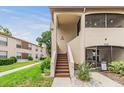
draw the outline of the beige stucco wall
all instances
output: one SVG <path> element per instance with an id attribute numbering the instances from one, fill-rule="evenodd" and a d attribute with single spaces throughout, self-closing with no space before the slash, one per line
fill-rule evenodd
<path id="1" fill-rule="evenodd" d="M 74 45 L 78 45 L 81 47 L 79 48 L 75 48 L 75 49 L 73 52 L 74 58 L 74 59 L 78 60 L 79 59 L 81 60 L 76 62 L 84 62 L 85 60 L 85 48 L 87 47 L 94 46 L 105 45 L 120 46 L 124 47 L 124 28 L 85 28 L 85 15 L 95 13 L 119 13 L 124 14 L 124 9 L 103 9 L 105 8 L 99 9 L 96 8 L 92 9 L 87 9 L 84 11 L 80 12 L 82 16 L 81 17 L 81 30 L 79 36 L 80 39 L 78 43 L 80 44 L 77 44 L 77 42 L 73 41 L 73 47 L 78 47 Z M 52 43 L 55 47 L 54 43 L 55 45 L 55 42 L 58 46 L 58 49 L 59 53 L 66 53 L 67 48 L 66 44 L 70 42 L 69 41 L 73 40 L 76 36 L 76 26 L 68 24 L 61 26 L 63 25 L 59 25 L 58 28 L 54 23 L 55 28 L 57 28 L 52 31 L 52 34 L 54 34 L 52 37 Z M 57 17 L 53 17 L 53 20 L 57 23 L 55 24 L 59 24 L 57 22 Z M 78 50 L 79 49 L 80 49 L 80 53 L 76 53 L 76 52 L 74 54 L 74 51 Z M 61 40 L 61 38 L 63 35 L 64 40 Z M 59 12 L 59 14 L 64 13 L 63 11 L 61 12 Z M 67 20 L 66 19 L 63 18 L 63 20 L 66 20 L 65 22 L 67 22 Z M 64 14 L 71 13 L 66 11 L 66 13 Z M 55 36 L 57 35 L 57 39 L 56 38 Z M 57 43 L 54 41 L 57 40 L 57 41 Z M 104 39 L 107 38 L 107 40 Z M 123 56 L 121 57 L 120 55 L 121 59 Z M 55 11 L 54 13 L 56 13 Z"/>
<path id="2" fill-rule="evenodd" d="M 109 45 L 120 46 L 124 46 L 124 42 L 123 44 L 124 40 L 123 38 L 124 36 L 123 37 L 124 32 L 124 28 L 88 28 L 86 29 L 85 30 L 85 45 L 86 47 L 90 46 L 103 45 L 107 45 L 105 44 Z M 107 40 L 104 39 L 107 38 Z"/>
<path id="3" fill-rule="evenodd" d="M 43 44 L 42 47 L 42 53 L 43 57 L 47 57 L 48 55 L 47 51 L 47 47 L 46 44 Z"/>
<path id="4" fill-rule="evenodd" d="M 61 24 L 57 32 L 57 39 L 58 49 L 58 53 L 66 53 L 67 51 L 67 43 L 69 42 L 77 36 L 77 32 L 76 25 L 74 24 L 69 24 L 65 25 L 64 26 L 62 25 Z M 62 39 L 62 37 L 63 37 L 63 38 Z"/>
<path id="5" fill-rule="evenodd" d="M 41 47 L 37 46 L 33 44 L 31 44 L 32 48 L 32 50 L 24 49 L 20 48 L 16 48 L 16 44 L 21 44 L 21 40 L 19 40 L 6 36 L 0 34 L 0 38 L 1 37 L 7 38 L 8 42 L 8 45 L 6 46 L 0 45 L 0 51 L 7 51 L 8 54 L 7 55 L 8 57 L 15 56 L 16 57 L 17 56 L 17 52 L 21 53 L 25 53 L 32 54 L 33 59 L 35 59 L 36 54 L 38 54 L 39 59 L 42 53 L 41 51 Z M 36 47 L 38 50 L 39 51 L 36 51 Z"/>
<path id="6" fill-rule="evenodd" d="M 79 36 L 73 39 L 73 40 L 68 43 L 68 44 L 71 48 L 72 53 L 74 60 L 75 63 L 78 64 L 80 63 L 80 40 Z"/>

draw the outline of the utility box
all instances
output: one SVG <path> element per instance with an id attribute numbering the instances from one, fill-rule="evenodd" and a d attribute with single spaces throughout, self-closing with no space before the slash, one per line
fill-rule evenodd
<path id="1" fill-rule="evenodd" d="M 106 61 L 102 61 L 101 64 L 101 70 L 107 70 L 107 62 Z"/>

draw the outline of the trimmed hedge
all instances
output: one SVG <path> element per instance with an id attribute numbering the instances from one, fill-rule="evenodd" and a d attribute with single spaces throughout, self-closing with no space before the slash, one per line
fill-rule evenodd
<path id="1" fill-rule="evenodd" d="M 41 60 L 47 59 L 44 57 L 40 57 L 40 61 Z"/>
<path id="2" fill-rule="evenodd" d="M 32 56 L 28 56 L 28 60 L 31 61 L 33 60 L 33 57 Z"/>
<path id="3" fill-rule="evenodd" d="M 1 58 L 0 61 L 0 65 L 9 65 L 15 63 L 16 63 L 15 60 L 15 58 L 11 57 L 13 58 Z"/>
<path id="4" fill-rule="evenodd" d="M 13 59 L 15 63 L 17 62 L 17 58 L 13 56 L 11 57 L 9 57 Z"/>

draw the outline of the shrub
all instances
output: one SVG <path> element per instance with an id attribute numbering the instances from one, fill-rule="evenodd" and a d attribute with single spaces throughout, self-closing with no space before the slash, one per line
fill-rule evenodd
<path id="1" fill-rule="evenodd" d="M 43 74 L 45 70 L 46 69 L 50 69 L 50 64 L 51 60 L 50 57 L 47 57 L 46 60 L 45 58 L 41 64 L 41 70 Z"/>
<path id="2" fill-rule="evenodd" d="M 108 70 L 111 72 L 119 74 L 124 75 L 124 62 L 122 61 L 115 61 L 111 62 L 108 66 Z"/>
<path id="3" fill-rule="evenodd" d="M 31 61 L 33 60 L 33 57 L 32 56 L 28 56 L 28 60 Z"/>
<path id="4" fill-rule="evenodd" d="M 0 61 L 0 65 L 9 65 L 15 63 L 15 62 L 14 58 L 1 58 Z"/>
<path id="5" fill-rule="evenodd" d="M 82 64 L 78 66 L 77 75 L 78 73 L 78 78 L 81 80 L 89 81 L 90 79 L 90 68 L 89 64 Z"/>
<path id="6" fill-rule="evenodd" d="M 45 58 L 44 57 L 40 57 L 40 60 L 44 60 Z"/>
<path id="7" fill-rule="evenodd" d="M 77 70 L 79 65 L 75 63 L 74 66 L 74 70 Z"/>
<path id="8" fill-rule="evenodd" d="M 14 64 L 15 63 L 17 62 L 17 58 L 13 56 L 14 57 L 9 57 L 14 60 Z"/>
<path id="9" fill-rule="evenodd" d="M 50 75 L 50 69 L 44 69 L 44 72 L 46 76 Z"/>

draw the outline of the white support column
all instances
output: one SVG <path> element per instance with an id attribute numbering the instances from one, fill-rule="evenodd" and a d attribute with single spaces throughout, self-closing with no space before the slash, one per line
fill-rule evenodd
<path id="1" fill-rule="evenodd" d="M 54 50 L 57 51 L 57 14 L 54 14 L 54 38 L 53 36 L 54 40 L 54 44 L 53 42 Z"/>
<path id="2" fill-rule="evenodd" d="M 85 61 L 85 15 L 86 14 L 82 13 L 81 20 L 81 25 L 80 38 L 80 46 L 81 50 L 80 53 L 81 51 L 80 56 L 80 63 L 86 62 Z"/>
<path id="3" fill-rule="evenodd" d="M 56 32 L 57 28 L 57 17 L 55 13 L 54 14 L 54 19 L 53 17 L 54 21 L 53 19 L 53 25 L 52 38 L 52 52 L 51 65 L 51 77 L 54 77 L 55 75 L 56 62 L 57 54 L 57 30 Z"/>

